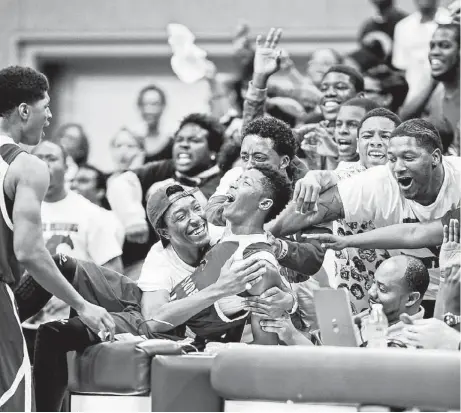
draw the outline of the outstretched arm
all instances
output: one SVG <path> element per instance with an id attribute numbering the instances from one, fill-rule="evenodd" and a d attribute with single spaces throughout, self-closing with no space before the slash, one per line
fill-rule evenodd
<path id="1" fill-rule="evenodd" d="M 443 236 L 443 226 L 441 220 L 431 221 L 432 222 L 416 223 L 398 224 L 376 229 L 368 232 L 347 236 L 341 236 L 326 234 L 316 234 L 303 236 L 303 238 L 321 241 L 324 248 L 329 248 L 338 251 L 347 248 L 390 249 L 413 249 L 438 246 L 442 244 Z"/>
<path id="2" fill-rule="evenodd" d="M 275 220 L 271 221 L 265 229 L 271 232 L 274 236 L 278 237 L 295 233 L 316 225 L 344 218 L 344 206 L 336 185 L 321 194 L 318 200 L 317 206 L 317 210 L 306 214 L 296 213 L 296 203 L 290 203 Z"/>

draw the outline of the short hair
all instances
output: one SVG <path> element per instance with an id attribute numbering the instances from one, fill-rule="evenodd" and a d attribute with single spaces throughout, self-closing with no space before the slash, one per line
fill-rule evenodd
<path id="1" fill-rule="evenodd" d="M 84 169 L 93 171 L 96 175 L 96 188 L 99 189 L 106 191 L 107 187 L 107 178 L 105 174 L 99 169 L 92 165 L 86 163 L 79 166 L 79 169 Z"/>
<path id="2" fill-rule="evenodd" d="M 358 133 L 359 133 L 365 121 L 370 118 L 375 117 L 382 117 L 386 118 L 390 120 L 394 123 L 395 127 L 398 127 L 402 122 L 401 120 L 396 114 L 389 110 L 385 108 L 379 107 L 380 108 L 373 109 L 366 113 L 364 117 L 362 119 L 359 125 L 358 129 Z"/>
<path id="3" fill-rule="evenodd" d="M 366 98 L 360 98 L 354 97 L 341 104 L 341 107 L 350 106 L 362 108 L 366 111 L 364 112 L 367 113 L 372 110 L 380 107 L 376 102 L 370 99 Z"/>
<path id="4" fill-rule="evenodd" d="M 166 97 L 165 93 L 161 88 L 154 84 L 150 84 L 142 88 L 138 95 L 137 102 L 138 107 L 142 106 L 143 98 L 145 94 L 149 91 L 154 91 L 158 93 L 160 97 L 163 106 L 167 105 L 166 104 Z"/>
<path id="5" fill-rule="evenodd" d="M 22 103 L 32 104 L 44 98 L 49 88 L 49 84 L 45 75 L 29 67 L 15 66 L 10 66 L 0 70 L 0 117 L 6 117 L 10 115 L 14 109 Z"/>
<path id="6" fill-rule="evenodd" d="M 443 147 L 440 135 L 438 131 L 433 124 L 425 120 L 416 118 L 408 120 L 400 124 L 391 134 L 391 138 L 404 136 L 413 137 L 417 142 L 419 146 L 425 148 L 428 152 L 432 152 L 437 149 L 443 152 Z"/>
<path id="7" fill-rule="evenodd" d="M 333 66 L 329 68 L 327 72 L 325 73 L 324 78 L 330 73 L 342 73 L 348 75 L 350 79 L 354 86 L 357 93 L 364 91 L 364 81 L 363 77 L 357 70 L 350 66 L 342 64 L 338 64 Z"/>
<path id="8" fill-rule="evenodd" d="M 78 158 L 74 160 L 77 165 L 83 164 L 87 162 L 89 154 L 89 139 L 82 125 L 77 123 L 66 123 L 59 127 L 55 135 L 55 140 L 58 140 L 60 142 L 66 130 L 73 127 L 79 129 L 80 139 L 80 145 L 82 150 L 82 154 Z"/>
<path id="9" fill-rule="evenodd" d="M 267 165 L 255 165 L 250 169 L 258 169 L 264 176 L 262 182 L 264 189 L 269 192 L 273 203 L 264 221 L 264 222 L 268 222 L 275 218 L 286 206 L 291 199 L 292 191 L 291 184 L 287 176 L 276 169 Z"/>
<path id="10" fill-rule="evenodd" d="M 436 30 L 441 29 L 446 29 L 455 31 L 455 38 L 458 44 L 459 47 L 460 43 L 460 24 L 458 23 L 448 23 L 446 24 L 438 24 L 438 25 Z"/>
<path id="11" fill-rule="evenodd" d="M 263 116 L 255 119 L 248 123 L 242 132 L 242 143 L 247 135 L 256 135 L 262 138 L 271 139 L 274 144 L 274 149 L 280 156 L 287 155 L 291 161 L 297 152 L 297 143 L 295 138 L 289 125 L 282 121 L 271 116 Z"/>
<path id="12" fill-rule="evenodd" d="M 383 93 L 389 93 L 392 97 L 392 103 L 390 108 L 393 112 L 397 112 L 404 102 L 407 96 L 409 89 L 408 82 L 407 82 L 403 73 L 392 70 L 386 64 L 382 64 L 375 66 L 366 71 L 364 75 L 380 82 Z"/>
<path id="13" fill-rule="evenodd" d="M 422 261 L 418 258 L 411 256 L 405 255 L 406 261 L 407 259 L 407 264 L 404 275 L 404 279 L 409 292 L 419 292 L 422 299 L 426 292 L 429 285 L 430 279 L 429 273 L 427 268 Z"/>
<path id="14" fill-rule="evenodd" d="M 218 153 L 222 145 L 224 138 L 224 127 L 213 117 L 209 115 L 200 113 L 193 113 L 186 116 L 181 122 L 175 134 L 175 137 L 183 127 L 188 124 L 195 124 L 208 131 L 207 142 L 208 140 L 208 148 L 212 151 Z"/>

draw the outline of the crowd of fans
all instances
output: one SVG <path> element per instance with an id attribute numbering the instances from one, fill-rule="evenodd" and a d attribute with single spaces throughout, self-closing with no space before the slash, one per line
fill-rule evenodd
<path id="1" fill-rule="evenodd" d="M 163 89 L 149 84 L 138 93 L 137 104 L 143 122 L 136 126 L 123 125 L 109 143 L 116 169 L 109 175 L 87 163 L 92 144 L 83 125 L 71 123 L 59 127 L 55 136 L 44 138 L 31 152 L 48 165 L 51 180 L 43 203 L 41 220 L 46 247 L 60 270 L 83 297 L 104 296 L 95 302 L 120 302 L 106 307 L 115 323 L 115 332 L 175 339 L 193 338 L 195 347 L 202 350 L 211 342 L 241 342 L 286 346 L 321 344 L 313 296 L 318 288 L 348 289 L 353 316 L 361 318 L 363 347 L 368 343 L 366 327 L 370 304 L 381 303 L 389 324 L 387 338 L 401 347 L 460 350 L 460 238 L 459 231 L 461 188 L 460 129 L 460 36 L 459 7 L 439 8 L 437 0 L 416 0 L 418 10 L 410 16 L 396 8 L 392 0 L 372 0 L 378 14 L 363 24 L 359 34 L 359 48 L 344 56 L 332 49 L 317 49 L 310 54 L 303 68 L 297 68 L 283 46 L 282 29 L 271 29 L 265 38 L 258 36 L 254 47 L 247 25 L 239 28 L 234 41 L 234 57 L 239 71 L 232 82 L 222 82 L 212 62 L 206 76 L 210 92 L 209 113 L 191 113 L 183 119 L 172 136 L 165 136 L 159 124 L 168 101 Z M 59 411 L 66 386 L 66 351 L 83 349 L 108 338 L 114 331 L 96 332 L 88 330 L 75 312 L 36 283 L 27 271 L 15 292 L 35 369 L 37 408 L 42 411 Z M 21 83 L 21 67 L 3 69 L 3 77 L 13 73 Z M 277 81 L 282 75 L 292 83 L 290 88 Z"/>

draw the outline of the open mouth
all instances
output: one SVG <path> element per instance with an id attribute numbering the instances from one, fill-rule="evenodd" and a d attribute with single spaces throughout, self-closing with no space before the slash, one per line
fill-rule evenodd
<path id="1" fill-rule="evenodd" d="M 386 155 L 381 152 L 377 151 L 370 151 L 369 153 L 368 151 L 368 156 L 373 159 L 377 160 L 381 160 L 385 159 Z"/>
<path id="2" fill-rule="evenodd" d="M 430 62 L 431 68 L 434 70 L 438 70 L 443 68 L 444 67 L 444 63 L 441 60 L 437 59 L 431 59 Z"/>
<path id="3" fill-rule="evenodd" d="M 197 228 L 189 232 L 189 235 L 198 236 L 199 236 L 205 233 L 206 229 L 206 226 L 203 224 Z"/>
<path id="4" fill-rule="evenodd" d="M 342 139 L 337 139 L 337 143 L 339 147 L 347 148 L 351 146 L 351 142 L 350 140 Z"/>
<path id="5" fill-rule="evenodd" d="M 179 153 L 176 158 L 176 163 L 179 165 L 184 165 L 189 164 L 192 160 L 190 154 L 186 153 Z"/>
<path id="6" fill-rule="evenodd" d="M 410 177 L 400 177 L 402 178 L 398 178 L 397 180 L 399 184 L 402 189 L 407 189 L 411 186 L 413 179 Z"/>
<path id="7" fill-rule="evenodd" d="M 323 107 L 329 110 L 332 110 L 338 108 L 340 104 L 336 101 L 324 101 L 323 103 Z"/>
<path id="8" fill-rule="evenodd" d="M 235 196 L 229 193 L 227 195 L 226 193 L 227 200 L 225 200 L 229 203 L 231 203 L 235 201 Z"/>

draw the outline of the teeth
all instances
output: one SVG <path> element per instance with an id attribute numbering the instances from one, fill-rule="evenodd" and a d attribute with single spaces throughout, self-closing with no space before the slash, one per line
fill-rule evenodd
<path id="1" fill-rule="evenodd" d="M 192 235 L 198 235 L 202 233 L 203 233 L 203 232 L 205 228 L 206 227 L 202 226 L 198 228 L 192 232 Z"/>
<path id="2" fill-rule="evenodd" d="M 178 159 L 189 159 L 191 158 L 190 155 L 186 154 L 179 154 L 178 157 Z"/>
<path id="3" fill-rule="evenodd" d="M 324 102 L 324 106 L 327 108 L 331 108 L 336 107 L 339 105 L 337 102 L 327 101 L 328 102 Z"/>
<path id="4" fill-rule="evenodd" d="M 338 144 L 341 145 L 350 146 L 351 142 L 349 141 L 344 140 L 340 139 L 339 141 L 338 139 Z"/>
<path id="5" fill-rule="evenodd" d="M 383 154 L 379 152 L 369 152 L 370 157 L 371 156 L 380 157 L 384 157 L 384 154 Z"/>

